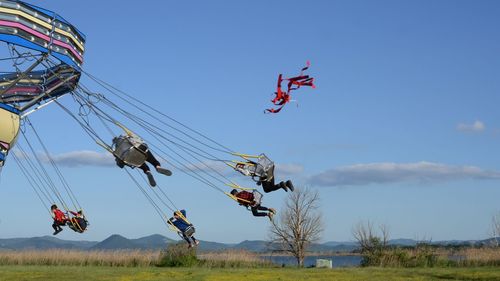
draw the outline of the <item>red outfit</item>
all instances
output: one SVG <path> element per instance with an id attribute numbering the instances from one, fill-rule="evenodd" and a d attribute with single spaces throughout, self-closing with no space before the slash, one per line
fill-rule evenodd
<path id="1" fill-rule="evenodd" d="M 54 211 L 53 209 L 54 221 L 55 221 L 61 224 L 63 224 L 67 221 L 67 217 L 65 215 L 61 210 L 57 209 L 55 209 Z"/>
<path id="2" fill-rule="evenodd" d="M 241 200 L 237 200 L 241 205 L 248 206 L 252 205 L 252 204 L 254 200 L 254 194 L 246 191 L 241 191 L 237 193 L 236 193 L 235 197 L 237 197 L 237 199 L 243 199 Z M 250 202 L 252 203 L 247 203 Z"/>

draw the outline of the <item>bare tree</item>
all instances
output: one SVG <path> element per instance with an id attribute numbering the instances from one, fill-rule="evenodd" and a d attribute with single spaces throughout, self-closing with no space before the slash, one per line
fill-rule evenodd
<path id="1" fill-rule="evenodd" d="M 380 261 L 383 251 L 387 248 L 389 240 L 389 227 L 383 224 L 379 226 L 380 236 L 374 230 L 373 223 L 369 221 L 366 222 L 360 222 L 353 227 L 352 232 L 354 239 L 358 242 L 363 258 L 362 265 L 379 265 Z"/>
<path id="2" fill-rule="evenodd" d="M 375 245 L 385 247 L 388 245 L 389 237 L 389 229 L 387 225 L 383 224 L 379 226 L 380 234 L 381 235 L 377 235 L 374 230 L 373 223 L 369 221 L 365 222 L 360 222 L 353 227 L 352 232 L 354 238 L 360 246 L 361 250 L 368 250 L 372 249 Z"/>
<path id="3" fill-rule="evenodd" d="M 494 245 L 494 246 L 498 247 L 499 246 L 500 234 L 500 212 L 495 215 L 493 215 L 492 219 L 491 230 L 491 234 Z"/>
<path id="4" fill-rule="evenodd" d="M 272 226 L 270 229 L 271 243 L 280 245 L 283 251 L 290 253 L 296 258 L 298 266 L 301 267 L 304 265 L 304 260 L 308 247 L 313 243 L 319 240 L 324 228 L 321 212 L 319 210 L 319 196 L 318 192 L 307 189 L 301 189 L 297 188 L 293 193 L 290 193 L 285 202 L 285 205 L 278 218 L 272 221 Z"/>
<path id="5" fill-rule="evenodd" d="M 367 223 L 359 222 L 354 226 L 352 230 L 352 234 L 355 240 L 356 240 L 360 247 L 361 251 L 363 251 L 363 249 L 370 249 L 372 244 L 371 241 L 373 236 L 374 238 L 373 223 L 369 221 L 365 222 Z"/>
<path id="6" fill-rule="evenodd" d="M 388 246 L 389 238 L 389 228 L 386 224 L 382 224 L 378 226 L 382 236 L 382 243 L 383 247 L 384 247 Z"/>

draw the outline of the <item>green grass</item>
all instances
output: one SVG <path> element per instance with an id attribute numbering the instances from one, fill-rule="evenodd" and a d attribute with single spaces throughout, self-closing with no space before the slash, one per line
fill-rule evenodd
<path id="1" fill-rule="evenodd" d="M 500 280 L 500 268 L 496 267 L 466 268 L 414 268 L 410 269 L 398 268 L 367 268 L 325 269 L 268 268 L 256 269 L 217 269 L 195 268 L 132 268 L 98 267 L 52 266 L 0 266 L 0 280 L 7 281 L 37 280 L 42 281 L 60 280 L 81 281 L 93 280 L 98 281 L 142 281 L 165 280 L 173 281 L 182 280 L 196 281 L 200 280 L 213 281 L 232 281 L 241 280 L 245 281 L 266 280 L 274 280 L 293 281 L 297 280 L 318 281 L 328 280 L 345 281 L 363 280 L 378 281 L 448 280 Z"/>

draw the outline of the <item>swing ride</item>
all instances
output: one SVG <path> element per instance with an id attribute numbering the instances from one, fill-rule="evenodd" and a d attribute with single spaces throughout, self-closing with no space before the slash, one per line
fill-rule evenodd
<path id="1" fill-rule="evenodd" d="M 228 191 L 234 189 L 252 191 L 260 201 L 262 194 L 255 188 L 245 188 L 215 167 L 214 163 L 222 163 L 225 167 L 250 177 L 260 185 L 272 181 L 274 186 L 274 162 L 265 155 L 250 155 L 237 152 L 196 130 L 87 72 L 82 68 L 86 37 L 76 27 L 54 12 L 19 1 L 1 0 L 0 5 L 0 41 L 4 41 L 8 56 L 0 59 L 0 156 L 0 167 L 6 164 L 12 147 L 16 144 L 16 152 L 11 154 L 26 179 L 45 208 L 58 202 L 68 216 L 67 225 L 76 232 L 82 233 L 86 230 L 88 223 L 78 199 L 48 150 L 32 121 L 31 115 L 51 104 L 58 107 L 74 121 L 91 140 L 114 156 L 118 164 L 145 197 L 169 229 L 181 233 L 171 222 L 166 214 L 167 209 L 178 214 L 179 218 L 192 225 L 182 214 L 179 209 L 159 185 L 151 182 L 149 167 L 145 170 L 146 161 L 153 164 L 159 173 L 169 176 L 173 173 L 161 166 L 160 161 L 177 172 L 183 173 L 237 202 L 241 201 Z M 282 106 L 269 112 L 279 112 L 285 103 L 289 92 L 303 86 L 313 86 L 312 79 L 302 74 L 298 77 L 279 80 L 278 92 L 273 104 Z M 280 83 L 286 79 L 289 83 L 287 92 L 280 91 Z M 57 175 L 58 181 L 52 179 L 46 165 Z M 34 141 L 44 153 L 40 156 L 35 147 Z M 281 181 L 279 188 L 288 189 Z M 71 104 L 62 104 L 62 97 Z M 145 173 L 133 173 L 141 168 Z M 90 84 L 82 83 L 83 77 Z M 156 161 L 150 161 L 153 154 Z M 20 135 L 20 142 L 15 143 Z M 42 156 L 49 161 L 42 161 Z"/>

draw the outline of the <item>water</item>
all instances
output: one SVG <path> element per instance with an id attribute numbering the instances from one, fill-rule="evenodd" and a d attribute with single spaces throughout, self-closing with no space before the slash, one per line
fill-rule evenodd
<path id="1" fill-rule="evenodd" d="M 305 258 L 304 263 L 304 267 L 310 267 L 316 265 L 316 259 L 323 259 L 332 260 L 333 267 L 355 267 L 360 265 L 362 258 L 361 256 L 351 255 L 344 256 L 309 256 Z M 279 265 L 296 265 L 296 259 L 291 256 L 262 256 L 263 259 L 267 260 Z"/>

